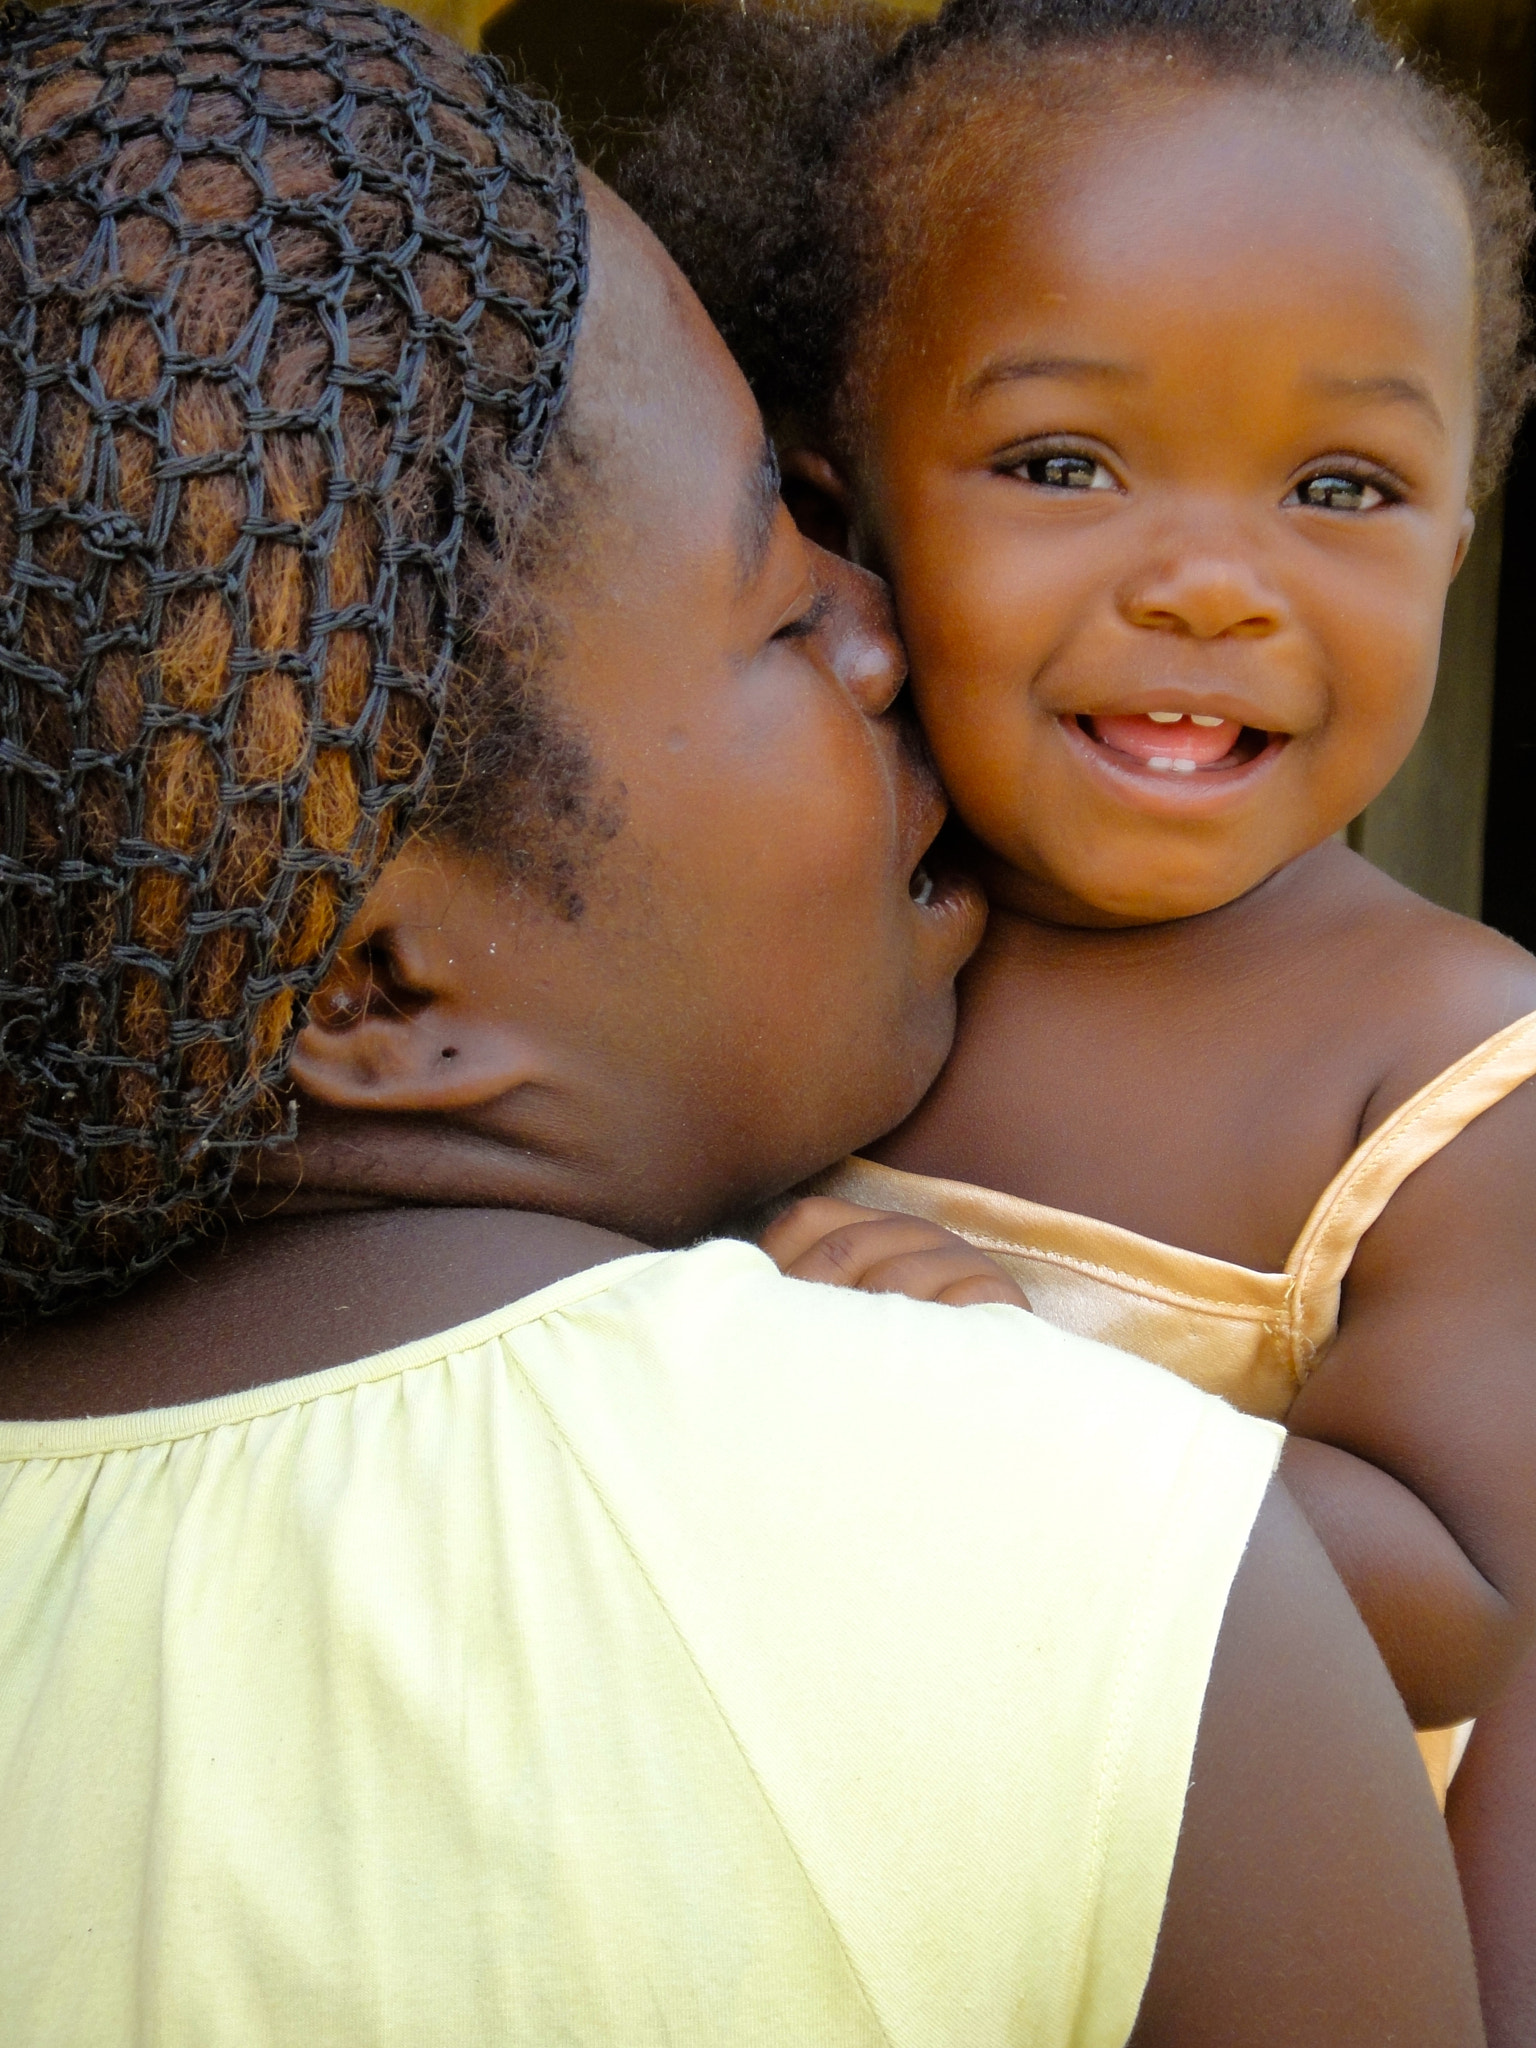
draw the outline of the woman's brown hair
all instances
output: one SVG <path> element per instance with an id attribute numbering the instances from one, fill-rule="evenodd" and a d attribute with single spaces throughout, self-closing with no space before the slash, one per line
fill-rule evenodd
<path id="1" fill-rule="evenodd" d="M 551 110 L 512 90 L 499 70 L 366 0 L 108 0 L 42 15 L 8 12 L 0 80 L 0 686 L 5 842 L 0 848 L 0 1304 L 13 1316 L 55 1309 L 128 1282 L 196 1230 L 227 1193 L 242 1151 L 281 1130 L 280 1082 L 296 1025 L 352 910 L 424 798 L 447 818 L 473 802 L 476 730 L 501 718 L 491 757 L 537 767 L 538 731 L 527 704 L 536 630 L 515 600 L 549 509 L 548 454 L 567 388 L 585 279 L 585 219 L 570 150 Z"/>

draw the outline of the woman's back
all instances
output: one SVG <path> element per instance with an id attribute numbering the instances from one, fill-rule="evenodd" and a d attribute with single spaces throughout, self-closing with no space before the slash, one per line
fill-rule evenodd
<path id="1" fill-rule="evenodd" d="M 29 2043 L 487 2039 L 588 2042 L 905 2041 L 1007 2041 L 1023 2011 L 1034 2042 L 1121 2041 L 1133 2020 L 1161 1915 L 1210 1655 L 1279 1436 L 1193 1393 L 1176 1405 L 1152 1368 L 1088 1350 L 1007 1308 L 956 1311 L 802 1286 L 738 1243 L 599 1266 L 474 1323 L 369 1361 L 175 1410 L 0 1428 L 0 1556 L 4 1556 L 0 2033 Z M 1083 1430 L 1082 1373 L 1103 1376 L 1102 1424 Z M 1192 1457 L 1207 1481 L 1193 1508 L 1179 1486 Z"/>

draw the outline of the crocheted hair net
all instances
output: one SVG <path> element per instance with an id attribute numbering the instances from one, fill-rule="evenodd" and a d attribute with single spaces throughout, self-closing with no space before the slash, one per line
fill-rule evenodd
<path id="1" fill-rule="evenodd" d="M 0 710 L 4 789 L 0 850 L 0 1314 L 32 1316 L 126 1285 L 194 1233 L 227 1195 L 242 1151 L 283 1132 L 279 1090 L 294 1032 L 347 921 L 428 785 L 465 622 L 459 570 L 467 536 L 506 536 L 545 456 L 569 382 L 586 276 L 586 223 L 573 157 L 553 110 L 512 88 L 495 61 L 467 56 L 398 12 L 359 0 L 110 0 L 33 15 L 12 4 L 0 16 Z"/>

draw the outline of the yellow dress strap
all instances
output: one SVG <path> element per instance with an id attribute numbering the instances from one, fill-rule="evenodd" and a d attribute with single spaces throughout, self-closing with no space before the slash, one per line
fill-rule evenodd
<path id="1" fill-rule="evenodd" d="M 1532 1012 L 1483 1042 L 1409 1098 L 1360 1145 L 1319 1198 L 1286 1264 L 1291 1283 L 1291 1337 L 1297 1381 L 1303 1381 L 1336 1328 L 1343 1280 L 1360 1241 L 1406 1179 L 1478 1117 L 1536 1074 L 1536 1012 Z"/>

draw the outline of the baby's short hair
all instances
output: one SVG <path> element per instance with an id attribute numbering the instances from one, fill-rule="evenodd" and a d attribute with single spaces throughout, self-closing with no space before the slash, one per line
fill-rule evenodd
<path id="1" fill-rule="evenodd" d="M 925 234 L 922 217 L 936 167 L 961 162 L 970 117 L 1005 94 L 1034 112 L 1095 116 L 1120 93 L 1192 82 L 1251 81 L 1291 92 L 1352 86 L 1375 97 L 1454 174 L 1467 208 L 1474 243 L 1478 387 L 1474 495 L 1484 495 L 1501 474 L 1533 383 L 1522 272 L 1536 219 L 1523 163 L 1473 104 L 1414 64 L 1345 0 L 950 0 L 936 19 L 909 26 L 882 8 L 827 9 L 817 0 L 752 0 L 743 8 L 703 8 L 673 54 L 676 83 L 665 121 L 620 176 L 625 194 L 673 251 L 745 369 L 776 432 L 845 446 L 860 426 L 864 365 L 880 338 L 883 316 Z"/>

